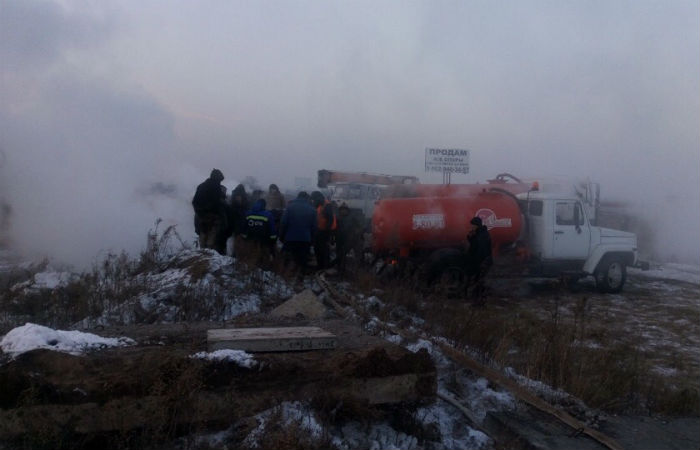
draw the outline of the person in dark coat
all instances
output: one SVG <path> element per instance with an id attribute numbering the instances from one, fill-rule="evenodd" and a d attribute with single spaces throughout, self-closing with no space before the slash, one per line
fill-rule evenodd
<path id="1" fill-rule="evenodd" d="M 338 208 L 336 238 L 336 258 L 332 264 L 337 266 L 339 272 L 344 274 L 346 266 L 346 256 L 349 251 L 353 250 L 355 259 L 358 263 L 362 263 L 364 242 L 364 222 L 361 213 L 356 210 L 352 210 L 344 203 Z"/>
<path id="2" fill-rule="evenodd" d="M 230 201 L 229 214 L 231 225 L 230 229 L 234 239 L 234 252 L 241 249 L 242 237 L 246 227 L 246 222 L 245 218 L 247 213 L 250 208 L 249 200 L 245 188 L 242 184 L 238 184 L 232 192 Z"/>
<path id="3" fill-rule="evenodd" d="M 490 235 L 487 227 L 483 225 L 481 218 L 475 217 L 470 220 L 471 228 L 467 236 L 469 244 L 469 248 L 467 252 L 467 266 L 466 271 L 469 278 L 467 288 L 473 283 L 475 284 L 473 294 L 479 304 L 483 304 L 483 295 L 485 290 L 484 283 L 484 279 L 493 264 L 492 245 Z"/>
<path id="4" fill-rule="evenodd" d="M 320 191 L 314 191 L 311 195 L 313 205 L 316 209 L 317 215 L 317 232 L 314 238 L 314 251 L 317 263 L 317 269 L 322 270 L 328 268 L 330 263 L 330 244 L 335 232 L 337 228 L 337 218 L 335 214 L 333 206 L 324 196 Z"/>
<path id="5" fill-rule="evenodd" d="M 298 195 L 296 199 L 290 202 L 282 215 L 279 236 L 284 245 L 283 250 L 286 254 L 291 256 L 300 269 L 302 274 L 306 271 L 308 262 L 310 246 L 313 238 L 316 232 L 316 212 L 310 203 L 309 194 L 302 190 Z"/>
<path id="6" fill-rule="evenodd" d="M 286 201 L 284 195 L 280 191 L 276 184 L 270 184 L 269 189 L 265 197 L 267 209 L 271 211 L 273 216 L 275 220 L 275 223 L 279 229 L 279 227 L 282 215 L 286 206 Z"/>
<path id="7" fill-rule="evenodd" d="M 284 195 L 280 191 L 276 184 L 270 184 L 268 192 L 265 199 L 266 199 L 267 208 L 272 211 L 280 210 L 281 212 L 285 209 L 286 204 Z"/>
<path id="8" fill-rule="evenodd" d="M 275 222 L 272 213 L 266 209 L 266 201 L 263 199 L 258 199 L 246 216 L 246 227 L 244 237 L 248 240 L 256 244 L 262 257 L 265 253 L 273 257 L 277 236 Z"/>
<path id="9" fill-rule="evenodd" d="M 217 169 L 213 169 L 209 178 L 200 184 L 197 188 L 192 203 L 195 213 L 195 230 L 199 237 L 199 242 L 200 248 L 209 248 L 214 249 L 220 253 L 225 255 L 225 243 L 222 249 L 221 242 L 222 236 L 225 232 L 227 225 L 227 216 L 225 206 L 225 189 L 221 184 L 224 178 L 222 172 Z"/>

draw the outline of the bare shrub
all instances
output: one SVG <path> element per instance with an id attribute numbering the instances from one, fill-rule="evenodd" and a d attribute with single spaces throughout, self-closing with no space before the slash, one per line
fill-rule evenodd
<path id="1" fill-rule="evenodd" d="M 165 269 L 169 261 L 180 252 L 191 248 L 182 239 L 176 229 L 175 225 L 168 226 L 164 231 L 160 232 L 159 227 L 162 222 L 162 218 L 158 218 L 155 223 L 154 228 L 150 229 L 147 234 L 147 244 L 146 248 L 140 255 L 140 259 L 137 268 L 138 272 L 161 270 Z"/>

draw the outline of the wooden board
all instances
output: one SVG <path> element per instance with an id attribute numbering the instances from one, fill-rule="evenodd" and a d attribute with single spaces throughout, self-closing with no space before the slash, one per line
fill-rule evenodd
<path id="1" fill-rule="evenodd" d="M 221 349 L 233 349 L 251 352 L 275 352 L 302 351 L 326 349 L 335 349 L 337 340 L 336 336 L 317 327 L 280 327 L 276 328 L 243 328 L 213 329 L 207 331 L 207 339 L 209 352 Z"/>

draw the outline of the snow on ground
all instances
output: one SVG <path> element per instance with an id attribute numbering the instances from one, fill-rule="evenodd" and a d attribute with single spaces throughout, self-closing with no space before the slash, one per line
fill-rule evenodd
<path id="1" fill-rule="evenodd" d="M 80 322 L 77 326 L 90 327 L 97 325 L 144 323 L 168 323 L 186 319 L 226 321 L 247 313 L 258 313 L 264 298 L 290 298 L 294 293 L 291 287 L 279 276 L 271 272 L 255 269 L 251 271 L 237 270 L 234 266 L 235 259 L 221 255 L 211 250 L 184 250 L 167 262 L 167 269 L 142 274 L 133 280 L 133 284 L 141 292 L 127 301 L 110 305 L 100 317 L 89 318 Z"/>
<path id="2" fill-rule="evenodd" d="M 415 437 L 402 432 L 398 432 L 389 425 L 385 423 L 376 424 L 369 426 L 364 425 L 357 422 L 351 422 L 344 425 L 341 429 L 333 432 L 331 441 L 336 448 L 343 450 L 368 449 L 373 450 L 411 450 L 418 449 L 418 439 Z"/>
<path id="3" fill-rule="evenodd" d="M 299 402 L 283 402 L 279 407 L 269 409 L 255 416 L 257 422 L 257 426 L 246 437 L 243 442 L 243 446 L 249 446 L 253 448 L 260 447 L 259 442 L 261 438 L 265 433 L 268 425 L 270 425 L 271 420 L 276 413 L 280 413 L 280 420 L 285 427 L 288 427 L 295 423 L 303 430 L 307 432 L 312 439 L 320 439 L 323 434 L 323 427 L 320 425 L 312 411 L 306 406 Z"/>
<path id="4" fill-rule="evenodd" d="M 223 349 L 212 352 L 199 352 L 189 357 L 196 359 L 204 359 L 210 361 L 219 361 L 232 362 L 242 367 L 250 368 L 254 367 L 258 364 L 253 355 L 241 350 L 226 349 Z"/>
<path id="5" fill-rule="evenodd" d="M 552 404 L 559 404 L 563 402 L 570 403 L 577 403 L 581 410 L 590 410 L 581 400 L 577 399 L 561 389 L 556 389 L 547 384 L 537 380 L 533 380 L 517 373 L 512 367 L 506 367 L 504 370 L 505 375 L 517 382 L 520 385 L 535 393 L 540 397 Z"/>
<path id="6" fill-rule="evenodd" d="M 367 331 L 373 334 L 383 335 L 386 340 L 394 344 L 403 346 L 414 353 L 423 350 L 428 352 L 435 363 L 438 375 L 438 392 L 455 398 L 473 413 L 478 419 L 483 420 L 489 411 L 500 411 L 515 408 L 515 400 L 509 392 L 493 390 L 485 379 L 481 378 L 476 379 L 445 356 L 439 348 L 426 339 L 419 339 L 413 342 L 407 342 L 401 336 L 384 332 L 392 324 L 384 322 L 374 315 L 363 325 Z M 420 408 L 416 414 L 417 420 L 426 428 L 437 428 L 441 437 L 441 442 L 432 442 L 429 448 L 438 449 L 467 448 L 475 449 L 486 448 L 492 443 L 487 435 L 466 425 L 463 413 L 453 406 L 442 400 L 437 400 L 433 404 Z M 365 448 L 417 448 L 417 441 L 411 441 L 412 436 L 404 436 L 385 432 L 385 436 L 373 447 L 367 442 Z M 374 296 L 369 298 L 360 297 L 357 302 L 369 312 L 378 304 L 384 304 L 378 297 Z M 421 319 L 413 316 L 405 317 L 401 311 L 403 319 L 409 318 L 413 323 L 421 323 Z M 353 449 L 363 447 L 352 444 L 341 448 Z M 359 443 L 361 440 L 354 441 L 346 436 L 345 441 Z M 445 338 L 434 338 L 444 342 Z"/>
<path id="7" fill-rule="evenodd" d="M 70 272 L 49 270 L 43 272 L 35 273 L 31 279 L 13 286 L 13 290 L 22 290 L 26 293 L 35 292 L 41 290 L 51 290 L 66 286 L 72 281 L 74 281 L 79 277 L 75 274 Z"/>
<path id="8" fill-rule="evenodd" d="M 87 351 L 102 348 L 135 345 L 135 341 L 127 337 L 111 338 L 104 338 L 93 334 L 75 331 L 56 330 L 36 324 L 28 323 L 9 331 L 0 341 L 0 347 L 3 352 L 15 357 L 20 354 L 36 349 L 47 349 L 67 353 L 74 355 L 79 355 Z"/>
<path id="9" fill-rule="evenodd" d="M 482 432 L 463 425 L 464 423 L 464 417 L 453 406 L 446 407 L 444 402 L 437 402 L 426 407 L 419 408 L 416 413 L 417 418 L 425 425 L 435 424 L 438 428 L 442 437 L 442 446 L 446 449 L 477 449 L 487 447 L 491 439 Z"/>
<path id="10" fill-rule="evenodd" d="M 682 281 L 698 285 L 700 285 L 700 266 L 676 263 L 652 263 L 650 269 L 651 270 L 644 271 L 633 268 L 628 269 L 630 273 L 644 277 L 671 280 Z"/>

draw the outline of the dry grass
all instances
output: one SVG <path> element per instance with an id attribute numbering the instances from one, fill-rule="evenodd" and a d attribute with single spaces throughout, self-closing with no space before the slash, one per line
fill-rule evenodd
<path id="1" fill-rule="evenodd" d="M 467 347 L 478 355 L 482 362 L 501 367 L 512 367 L 520 374 L 563 390 L 581 399 L 590 406 L 617 413 L 659 413 L 673 415 L 700 415 L 700 397 L 695 369 L 687 365 L 683 354 L 651 352 L 633 338 L 624 327 L 601 323 L 600 316 L 606 315 L 605 306 L 591 300 L 587 294 L 572 295 L 564 286 L 555 286 L 538 296 L 536 303 L 493 298 L 485 308 L 473 307 L 470 302 L 460 299 L 447 299 L 406 279 L 379 282 L 368 273 L 357 277 L 358 283 L 368 295 L 377 289 L 382 289 L 380 296 L 388 305 L 376 314 L 380 319 L 396 322 L 402 311 L 426 319 L 426 331 L 446 338 L 458 347 Z M 655 373 L 652 369 L 662 356 L 666 365 L 686 372 L 669 382 L 668 378 Z"/>

